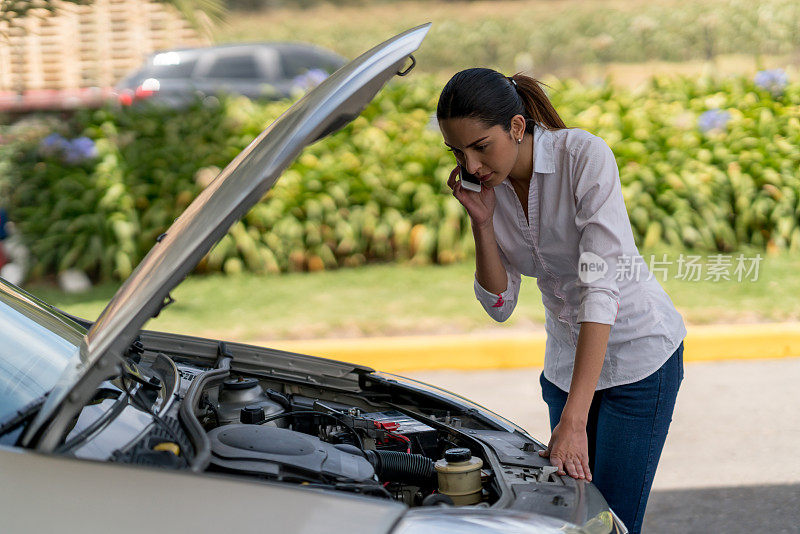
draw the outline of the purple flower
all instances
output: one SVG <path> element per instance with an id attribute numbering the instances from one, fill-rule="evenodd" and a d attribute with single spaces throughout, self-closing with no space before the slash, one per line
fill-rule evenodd
<path id="1" fill-rule="evenodd" d="M 293 88 L 298 88 L 304 91 L 310 90 L 318 85 L 328 77 L 328 73 L 323 70 L 315 68 L 316 69 L 311 69 L 302 74 L 295 77 L 292 82 Z"/>
<path id="2" fill-rule="evenodd" d="M 83 136 L 70 140 L 64 150 L 64 161 L 68 163 L 75 164 L 91 159 L 97 156 L 97 150 L 95 144 L 90 138 Z"/>
<path id="3" fill-rule="evenodd" d="M 781 69 L 761 70 L 755 75 L 754 82 L 757 87 L 768 91 L 775 96 L 781 95 L 788 84 L 788 75 Z"/>
<path id="4" fill-rule="evenodd" d="M 93 140 L 84 136 L 69 140 L 57 133 L 53 133 L 42 139 L 39 144 L 40 153 L 44 156 L 49 157 L 61 157 L 64 162 L 70 164 L 78 164 L 84 161 L 92 159 L 97 156 L 97 149 Z"/>
<path id="5" fill-rule="evenodd" d="M 698 126 L 702 132 L 708 132 L 717 129 L 724 130 L 731 117 L 729 112 L 720 110 L 717 108 L 702 113 L 698 119 Z"/>
<path id="6" fill-rule="evenodd" d="M 52 133 L 40 141 L 39 146 L 40 152 L 45 156 L 54 156 L 60 154 L 69 143 L 64 137 L 57 133 Z"/>

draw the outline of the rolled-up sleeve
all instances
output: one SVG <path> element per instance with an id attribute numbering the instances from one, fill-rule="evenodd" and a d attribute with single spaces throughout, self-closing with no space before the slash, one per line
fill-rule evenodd
<path id="1" fill-rule="evenodd" d="M 574 163 L 573 188 L 576 205 L 575 223 L 579 233 L 578 283 L 580 299 L 577 322 L 594 322 L 613 325 L 616 320 L 620 302 L 620 292 L 616 281 L 618 261 L 623 257 L 622 236 L 630 232 L 630 225 L 622 194 L 618 168 L 613 152 L 602 138 L 594 136 L 576 152 Z"/>
<path id="2" fill-rule="evenodd" d="M 476 297 L 486 311 L 488 315 L 498 322 L 503 322 L 511 315 L 516 305 L 520 287 L 521 280 L 521 276 L 518 270 L 511 266 L 502 250 L 498 249 L 500 254 L 500 258 L 506 271 L 507 277 L 507 286 L 505 291 L 499 294 L 492 293 L 481 286 L 477 279 L 477 273 L 475 273 L 474 285 L 474 289 Z"/>

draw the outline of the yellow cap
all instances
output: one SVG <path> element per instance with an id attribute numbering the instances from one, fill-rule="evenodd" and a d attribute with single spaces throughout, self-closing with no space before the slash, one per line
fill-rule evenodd
<path id="1" fill-rule="evenodd" d="M 161 442 L 154 446 L 152 450 L 159 451 L 166 451 L 171 453 L 177 456 L 180 454 L 180 448 L 176 443 L 172 442 Z"/>

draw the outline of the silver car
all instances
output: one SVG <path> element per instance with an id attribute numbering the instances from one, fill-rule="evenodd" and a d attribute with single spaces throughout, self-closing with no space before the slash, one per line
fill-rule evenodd
<path id="1" fill-rule="evenodd" d="M 234 159 L 167 230 L 93 323 L 69 315 L 0 280 L 0 530 L 4 532 L 336 532 L 358 532 L 382 534 L 624 532 L 624 528 L 593 484 L 561 476 L 537 453 L 545 447 L 521 428 L 469 400 L 425 384 L 358 365 L 243 344 L 143 330 L 145 323 L 171 302 L 169 294 L 237 220 L 259 201 L 305 146 L 340 129 L 359 114 L 390 77 L 407 74 L 430 24 L 403 32 L 348 63 L 286 111 Z"/>

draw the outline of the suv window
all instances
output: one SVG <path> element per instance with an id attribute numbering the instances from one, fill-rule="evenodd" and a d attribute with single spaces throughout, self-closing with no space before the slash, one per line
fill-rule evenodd
<path id="1" fill-rule="evenodd" d="M 175 53 L 167 53 L 156 56 L 146 68 L 142 74 L 143 76 L 161 79 L 179 79 L 192 77 L 191 75 L 197 62 L 196 58 L 187 59 L 182 57 Z"/>
<path id="2" fill-rule="evenodd" d="M 217 57 L 208 72 L 207 76 L 211 78 L 257 78 L 261 77 L 255 57 L 251 55 L 235 55 L 231 56 L 225 55 Z"/>
<path id="3" fill-rule="evenodd" d="M 285 51 L 281 55 L 281 65 L 285 78 L 293 78 L 303 74 L 312 69 L 320 69 L 330 74 L 337 70 L 340 66 L 330 59 L 316 52 L 308 50 L 297 49 Z"/>

